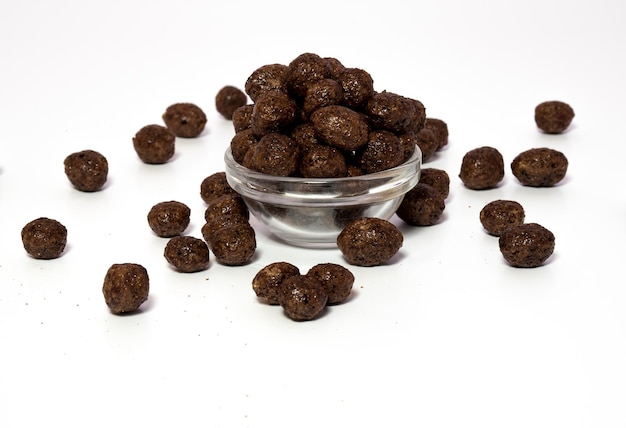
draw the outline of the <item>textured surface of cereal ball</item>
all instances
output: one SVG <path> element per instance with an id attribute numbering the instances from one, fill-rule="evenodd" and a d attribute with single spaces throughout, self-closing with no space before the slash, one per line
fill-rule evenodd
<path id="1" fill-rule="evenodd" d="M 233 112 L 232 119 L 231 118 L 235 132 L 239 132 L 246 129 L 251 128 L 251 120 L 254 107 L 254 104 L 247 104 L 238 108 Z"/>
<path id="2" fill-rule="evenodd" d="M 342 265 L 331 263 L 321 263 L 312 267 L 306 274 L 315 278 L 325 287 L 328 297 L 327 304 L 336 304 L 343 303 L 350 295 L 355 279 L 353 273 Z"/>
<path id="3" fill-rule="evenodd" d="M 209 249 L 205 241 L 191 236 L 176 236 L 169 240 L 165 247 L 164 256 L 168 263 L 180 272 L 189 273 L 202 271 L 208 268 L 209 264 Z"/>
<path id="4" fill-rule="evenodd" d="M 200 185 L 200 195 L 203 201 L 207 204 L 223 195 L 236 193 L 229 184 L 224 171 L 219 171 L 204 178 Z"/>
<path id="5" fill-rule="evenodd" d="M 489 189 L 497 186 L 502 180 L 504 176 L 504 162 L 501 154 L 496 148 L 485 146 L 471 150 L 464 155 L 459 176 L 467 188 L 477 190 Z"/>
<path id="6" fill-rule="evenodd" d="M 238 266 L 243 265 L 249 262 L 253 256 L 256 250 L 256 237 L 254 229 L 250 224 L 241 223 L 217 229 L 210 237 L 210 248 L 218 262 L 223 265 L 232 266 Z"/>
<path id="7" fill-rule="evenodd" d="M 323 58 L 326 63 L 329 73 L 329 77 L 336 80 L 341 72 L 346 68 L 340 60 L 334 57 L 325 57 Z"/>
<path id="8" fill-rule="evenodd" d="M 282 281 L 279 287 L 278 300 L 286 315 L 294 321 L 307 321 L 312 320 L 318 317 L 326 306 L 328 296 L 325 287 L 316 279 L 310 276 L 304 275 L 293 275 Z"/>
<path id="9" fill-rule="evenodd" d="M 147 218 L 149 226 L 158 237 L 172 237 L 182 234 L 187 228 L 190 222 L 190 217 L 191 211 L 189 207 L 183 203 L 176 201 L 168 201 L 155 204 L 148 213 Z"/>
<path id="10" fill-rule="evenodd" d="M 325 60 L 318 55 L 313 53 L 304 53 L 299 55 L 289 63 L 286 76 L 286 81 L 288 92 L 294 97 L 298 99 L 304 98 L 310 85 L 321 80 L 329 77 L 329 70 Z"/>
<path id="11" fill-rule="evenodd" d="M 263 302 L 272 305 L 279 305 L 278 297 L 280 284 L 286 279 L 292 276 L 300 275 L 300 271 L 298 267 L 290 263 L 284 261 L 271 263 L 259 270 L 252 281 L 252 287 L 256 295 Z"/>
<path id="12" fill-rule="evenodd" d="M 423 168 L 420 172 L 419 182 L 425 184 L 431 185 L 436 190 L 440 192 L 444 199 L 445 199 L 449 196 L 450 180 L 448 173 L 444 170 L 436 168 Z"/>
<path id="13" fill-rule="evenodd" d="M 244 158 L 243 165 L 248 168 L 259 172 L 279 176 L 290 176 L 297 172 L 299 164 L 299 150 L 297 144 L 289 137 L 285 135 L 277 133 L 271 133 L 265 135 L 253 146 L 249 149 Z"/>
<path id="14" fill-rule="evenodd" d="M 408 132 L 397 135 L 399 139 L 403 149 L 403 159 L 402 163 L 406 162 L 413 154 L 418 146 L 417 143 L 417 133 L 412 132 Z M 420 156 L 421 158 L 421 151 Z"/>
<path id="15" fill-rule="evenodd" d="M 285 132 L 294 122 L 296 118 L 297 106 L 294 100 L 288 95 L 279 91 L 266 91 L 260 95 L 254 105 L 251 118 L 251 128 L 255 135 L 260 138 L 268 133 L 277 132 Z"/>
<path id="16" fill-rule="evenodd" d="M 424 105 L 421 101 L 411 98 L 407 98 L 405 97 L 408 103 L 412 104 L 414 108 L 414 112 L 410 119 L 408 124 L 406 128 L 406 132 L 418 132 L 425 127 L 426 121 L 427 119 L 426 114 L 426 110 Z"/>
<path id="17" fill-rule="evenodd" d="M 68 155 L 64 161 L 64 167 L 65 173 L 71 184 L 78 190 L 86 192 L 93 192 L 102 189 L 107 180 L 108 172 L 108 162 L 105 156 L 98 152 L 93 150 L 84 150 Z"/>
<path id="18" fill-rule="evenodd" d="M 420 149 L 422 153 L 422 162 L 424 163 L 429 161 L 434 154 L 439 148 L 439 143 L 433 131 L 424 127 L 423 129 L 416 133 L 416 144 Z"/>
<path id="19" fill-rule="evenodd" d="M 105 275 L 102 291 L 105 301 L 112 313 L 119 314 L 136 311 L 148 298 L 149 294 L 149 278 L 147 270 L 141 265 L 132 263 L 112 264 Z"/>
<path id="20" fill-rule="evenodd" d="M 26 224 L 21 231 L 21 237 L 24 248 L 29 255 L 37 259 L 54 259 L 60 257 L 64 250 L 67 242 L 67 230 L 65 226 L 56 220 L 44 217 L 40 217 Z"/>
<path id="21" fill-rule="evenodd" d="M 250 214 L 247 206 L 243 198 L 238 193 L 230 193 L 219 197 L 209 202 L 204 215 L 205 221 L 209 221 L 213 218 L 224 215 L 235 214 L 240 215 L 248 219 Z"/>
<path id="22" fill-rule="evenodd" d="M 231 140 L 230 147 L 233 158 L 237 163 L 242 164 L 246 153 L 252 146 L 258 142 L 258 138 L 254 134 L 250 128 L 239 131 L 235 134 Z"/>
<path id="23" fill-rule="evenodd" d="M 373 94 L 368 101 L 366 107 L 366 113 L 374 128 L 387 130 L 396 133 L 402 133 L 414 131 L 411 126 L 416 107 L 414 103 L 407 98 L 391 92 L 384 91 Z"/>
<path id="24" fill-rule="evenodd" d="M 175 135 L 169 129 L 164 126 L 154 124 L 147 125 L 140 129 L 133 138 L 133 146 L 138 156 L 144 163 L 151 164 L 164 164 L 173 157 L 175 150 Z"/>
<path id="25" fill-rule="evenodd" d="M 343 92 L 339 83 L 331 79 L 323 79 L 310 85 L 308 88 L 302 104 L 302 108 L 306 114 L 310 114 L 315 110 L 321 107 L 340 104 L 343 100 Z"/>
<path id="26" fill-rule="evenodd" d="M 204 129 L 207 122 L 207 118 L 203 110 L 198 106 L 192 103 L 176 103 L 168 107 L 162 116 L 162 118 L 166 126 L 175 136 L 185 138 L 194 138 L 200 135 Z"/>
<path id="27" fill-rule="evenodd" d="M 244 89 L 253 102 L 256 102 L 259 96 L 264 92 L 274 90 L 278 90 L 287 93 L 286 81 L 288 66 L 283 64 L 268 64 L 260 67 L 253 71 L 246 81 Z"/>
<path id="28" fill-rule="evenodd" d="M 430 226 L 438 223 L 445 209 L 445 202 L 442 194 L 433 187 L 427 184 L 419 183 L 409 190 L 405 195 L 400 205 L 396 211 L 397 216 L 406 223 L 415 226 Z"/>
<path id="29" fill-rule="evenodd" d="M 364 217 L 349 222 L 337 237 L 337 245 L 348 263 L 359 266 L 374 266 L 383 264 L 393 257 L 403 245 L 403 235 L 395 225 L 387 220 L 370 217 Z"/>
<path id="30" fill-rule="evenodd" d="M 244 224 L 249 225 L 249 219 L 240 214 L 225 214 L 223 215 L 219 215 L 213 216 L 205 222 L 201 229 L 201 233 L 205 241 L 211 247 L 214 234 L 218 231 L 224 228 L 236 225 Z"/>
<path id="31" fill-rule="evenodd" d="M 484 229 L 491 235 L 498 236 L 509 226 L 514 226 L 523 224 L 525 219 L 525 212 L 523 207 L 519 202 L 510 200 L 503 200 L 499 199 L 490 202 L 481 209 L 479 216 L 480 221 Z"/>
<path id="32" fill-rule="evenodd" d="M 431 130 L 434 133 L 438 143 L 438 150 L 442 148 L 448 144 L 449 134 L 447 123 L 441 119 L 427 117 L 425 120 L 424 127 Z"/>
<path id="33" fill-rule="evenodd" d="M 289 135 L 292 139 L 300 148 L 301 152 L 306 151 L 307 147 L 312 146 L 316 146 L 320 142 L 317 137 L 313 125 L 309 122 L 299 124 L 293 128 Z"/>
<path id="34" fill-rule="evenodd" d="M 350 151 L 358 149 L 367 144 L 370 129 L 367 120 L 363 115 L 344 106 L 333 105 L 320 108 L 311 114 L 310 120 L 319 139 L 323 142 L 344 151 Z"/>
<path id="35" fill-rule="evenodd" d="M 357 165 L 366 173 L 373 173 L 389 169 L 399 165 L 404 161 L 404 146 L 398 137 L 393 132 L 382 130 L 369 132 L 367 144 L 359 151 Z"/>
<path id="36" fill-rule="evenodd" d="M 234 86 L 228 85 L 221 88 L 216 95 L 215 102 L 216 109 L 225 119 L 231 120 L 236 109 L 245 105 L 248 100 L 247 96 L 244 91 Z"/>
<path id="37" fill-rule="evenodd" d="M 336 78 L 342 89 L 343 93 L 343 101 L 345 106 L 354 109 L 362 109 L 374 93 L 374 86 L 372 77 L 367 71 L 357 68 L 344 68 Z"/>
<path id="38" fill-rule="evenodd" d="M 574 111 L 570 105 L 561 101 L 545 101 L 536 106 L 535 111 L 535 122 L 538 128 L 549 134 L 556 134 L 564 132 L 570 125 L 575 115 Z"/>
<path id="39" fill-rule="evenodd" d="M 507 227 L 500 235 L 499 240 L 499 247 L 502 254 L 506 261 L 512 266 L 529 268 L 538 267 L 544 264 L 547 259 L 553 254 L 555 247 L 555 236 L 551 231 L 540 225 L 535 223 L 527 223 L 519 225 Z"/>
<path id="40" fill-rule="evenodd" d="M 561 182 L 566 175 L 569 163 L 567 158 L 562 152 L 548 148 L 533 148 L 518 154 L 513 160 L 511 164 L 511 169 L 513 174 L 523 186 L 540 187 L 548 187 L 553 186 Z"/>
<path id="41" fill-rule="evenodd" d="M 307 147 L 303 152 L 300 162 L 300 175 L 306 178 L 331 178 L 346 177 L 348 172 L 345 157 L 341 151 L 331 146 L 320 144 L 315 144 Z"/>

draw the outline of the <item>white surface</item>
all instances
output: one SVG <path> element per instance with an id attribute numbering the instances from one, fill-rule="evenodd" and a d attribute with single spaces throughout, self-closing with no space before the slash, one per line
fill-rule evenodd
<path id="1" fill-rule="evenodd" d="M 347 2 L 321 1 L 299 6 L 289 2 L 86 1 L 14 1 L 0 7 L 0 198 L 3 235 L 0 250 L 0 426 L 180 426 L 243 427 L 278 426 L 569 427 L 624 427 L 626 423 L 626 295 L 623 271 L 626 202 L 621 184 L 624 149 L 625 6 L 619 1 L 527 1 Z M 200 236 L 204 209 L 198 189 L 203 177 L 223 169 L 222 155 L 232 136 L 232 125 L 215 112 L 214 95 L 226 83 L 242 87 L 249 74 L 261 64 L 287 63 L 302 52 L 314 52 L 371 72 L 377 90 L 385 89 L 422 100 L 430 116 L 444 119 L 450 127 L 450 145 L 425 165 L 445 169 L 453 179 L 443 222 L 430 228 L 405 229 L 405 245 L 390 266 L 352 269 L 356 278 L 353 298 L 314 322 L 294 323 L 277 308 L 258 303 L 250 285 L 255 272 L 272 261 L 287 260 L 305 270 L 318 262 L 344 262 L 338 250 L 304 250 L 279 244 L 258 228 L 258 249 L 253 264 L 234 268 L 213 263 L 206 272 L 185 275 L 171 270 L 162 255 L 165 241 L 152 234 L 144 217 L 155 202 L 176 199 L 192 207 L 190 234 Z M 526 271 L 505 265 L 494 238 L 484 233 L 477 217 L 483 205 L 496 198 L 515 199 L 525 206 L 528 219 L 554 231 L 557 250 L 546 266 Z M 165 166 L 142 165 L 133 151 L 131 138 L 142 125 L 161 122 L 161 114 L 170 103 L 190 101 L 204 108 L 209 120 L 206 132 L 198 140 L 178 140 L 176 157 Z M 107 267 L 116 262 L 140 262 L 150 271 L 151 295 L 140 314 L 119 317 L 109 313 L 100 290 Z M 527 189 L 518 184 L 507 166 L 518 152 L 543 145 L 563 151 L 571 162 L 566 181 L 552 189 Z M 507 175 L 499 189 L 478 192 L 465 189 L 457 177 L 462 157 L 469 149 L 491 144 L 504 154 Z M 22 226 L 41 215 L 57 219 L 68 227 L 68 248 L 61 258 L 45 262 L 27 257 L 19 238 Z M 68 153 L 89 148 L 102 152 L 110 162 L 109 185 L 101 192 L 86 195 L 73 189 L 64 175 L 62 161 Z M 566 101 L 577 111 L 568 133 L 551 137 L 538 132 L 533 122 L 534 105 L 551 98 Z"/>

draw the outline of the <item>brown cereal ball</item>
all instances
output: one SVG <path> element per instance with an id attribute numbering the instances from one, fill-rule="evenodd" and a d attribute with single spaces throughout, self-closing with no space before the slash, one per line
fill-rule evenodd
<path id="1" fill-rule="evenodd" d="M 67 231 L 66 227 L 56 220 L 44 217 L 40 217 L 26 224 L 21 231 L 21 237 L 24 248 L 29 255 L 37 259 L 54 259 L 60 257 L 64 250 L 67 242 Z"/>
<path id="2" fill-rule="evenodd" d="M 164 256 L 168 263 L 180 272 L 186 273 L 190 273 L 202 271 L 208 268 L 209 264 L 209 249 L 205 241 L 191 236 L 177 236 L 170 239 L 166 245 L 164 252 Z"/>
<path id="3" fill-rule="evenodd" d="M 278 300 L 286 315 L 294 321 L 305 321 L 312 320 L 319 316 L 325 307 L 328 299 L 328 296 L 325 287 L 314 277 L 300 274 L 290 276 L 282 281 L 279 287 Z"/>
<path id="4" fill-rule="evenodd" d="M 259 138 L 268 133 L 275 132 L 285 132 L 292 124 L 296 120 L 297 106 L 294 100 L 288 95 L 280 91 L 266 91 L 260 95 L 254 105 L 251 118 L 251 128 L 255 135 Z"/>
<path id="5" fill-rule="evenodd" d="M 413 105 L 414 109 L 414 113 L 411 117 L 407 126 L 407 132 L 418 132 L 424 128 L 427 120 L 425 107 L 421 101 L 414 99 L 410 98 L 406 98 L 407 102 Z"/>
<path id="6" fill-rule="evenodd" d="M 403 159 L 402 163 L 406 162 L 413 155 L 415 151 L 418 147 L 417 142 L 417 134 L 412 132 L 402 134 L 398 135 L 401 144 L 403 149 Z M 420 158 L 421 156 L 421 150 L 420 152 Z"/>
<path id="7" fill-rule="evenodd" d="M 242 164 L 246 153 L 252 146 L 258 142 L 258 138 L 254 134 L 250 128 L 242 130 L 236 133 L 231 140 L 230 147 L 233 158 L 237 163 Z"/>
<path id="8" fill-rule="evenodd" d="M 316 144 L 307 147 L 302 155 L 300 163 L 300 175 L 306 178 L 335 178 L 347 176 L 348 171 L 345 157 L 341 151 L 331 146 L 320 144 Z"/>
<path id="9" fill-rule="evenodd" d="M 242 197 L 236 193 L 230 193 L 219 197 L 209 202 L 204 215 L 206 221 L 210 221 L 212 218 L 224 215 L 235 214 L 240 215 L 248 219 L 250 215 L 248 208 Z"/>
<path id="10" fill-rule="evenodd" d="M 434 168 L 423 168 L 420 172 L 419 183 L 427 184 L 438 190 L 445 200 L 449 196 L 450 178 L 448 174 L 445 170 Z"/>
<path id="11" fill-rule="evenodd" d="M 313 266 L 305 275 L 312 276 L 320 282 L 325 287 L 328 297 L 327 304 L 337 304 L 342 303 L 347 300 L 351 293 L 355 278 L 351 271 L 340 265 L 332 263 L 323 263 Z"/>
<path id="12" fill-rule="evenodd" d="M 135 311 L 148 299 L 149 291 L 149 276 L 147 270 L 141 265 L 132 263 L 112 264 L 107 271 L 104 280 L 102 290 L 105 301 L 110 310 L 114 314 L 121 314 Z"/>
<path id="13" fill-rule="evenodd" d="M 236 109 L 245 105 L 248 100 L 244 91 L 234 86 L 228 85 L 221 88 L 216 95 L 215 102 L 216 109 L 225 119 L 231 120 Z"/>
<path id="14" fill-rule="evenodd" d="M 511 266 L 528 268 L 539 267 L 553 254 L 555 246 L 555 237 L 553 233 L 541 225 L 534 223 L 527 223 L 519 225 L 507 227 L 500 235 L 499 240 L 499 247 L 502 254 L 505 259 Z"/>
<path id="15" fill-rule="evenodd" d="M 357 68 L 344 68 L 336 78 L 343 91 L 343 99 L 344 105 L 350 108 L 361 110 L 372 96 L 374 93 L 374 87 L 373 80 L 370 74 L 364 70 Z"/>
<path id="16" fill-rule="evenodd" d="M 200 195 L 203 201 L 207 204 L 220 197 L 227 194 L 232 194 L 236 193 L 229 184 L 224 171 L 219 171 L 208 176 L 200 183 Z"/>
<path id="17" fill-rule="evenodd" d="M 300 99 L 304 98 L 310 85 L 321 80 L 329 77 L 329 70 L 326 61 L 318 55 L 313 53 L 302 53 L 289 63 L 286 76 L 286 82 L 289 94 L 295 98 Z"/>
<path id="18" fill-rule="evenodd" d="M 306 123 L 302 123 L 295 126 L 289 135 L 293 140 L 300 148 L 301 152 L 305 152 L 310 145 L 314 147 L 318 145 L 319 141 L 316 136 L 314 127 L 311 123 L 307 122 Z"/>
<path id="19" fill-rule="evenodd" d="M 440 119 L 436 118 L 432 118 L 426 117 L 424 127 L 432 131 L 435 135 L 435 137 L 438 143 L 438 150 L 442 148 L 448 144 L 449 133 L 447 123 Z"/>
<path id="20" fill-rule="evenodd" d="M 251 128 L 251 120 L 254 107 L 254 104 L 247 104 L 238 108 L 233 112 L 232 117 L 232 121 L 235 132 L 238 132 L 246 129 Z"/>
<path id="21" fill-rule="evenodd" d="M 571 106 L 566 103 L 559 101 L 545 101 L 536 106 L 535 111 L 535 122 L 539 129 L 548 134 L 558 134 L 564 132 L 570 125 L 575 115 L 574 111 Z"/>
<path id="22" fill-rule="evenodd" d="M 201 108 L 192 103 L 176 103 L 168 107 L 162 116 L 166 126 L 175 136 L 185 138 L 194 138 L 200 135 L 204 129 L 207 122 L 207 117 Z"/>
<path id="23" fill-rule="evenodd" d="M 248 225 L 250 220 L 241 214 L 225 214 L 223 215 L 219 215 L 213 216 L 205 222 L 201 229 L 201 233 L 205 241 L 211 247 L 212 242 L 215 232 L 227 227 L 243 224 Z"/>
<path id="24" fill-rule="evenodd" d="M 404 148 L 399 138 L 393 133 L 389 131 L 381 130 L 370 132 L 367 144 L 364 147 L 359 153 L 358 158 L 358 166 L 366 173 L 372 173 L 385 170 L 400 165 L 404 160 Z"/>
<path id="25" fill-rule="evenodd" d="M 68 155 L 64 161 L 64 167 L 65 173 L 71 184 L 78 190 L 86 192 L 92 192 L 100 190 L 107 181 L 108 171 L 108 162 L 105 156 L 96 151 L 90 150 L 84 150 Z"/>
<path id="26" fill-rule="evenodd" d="M 271 305 L 279 305 L 278 297 L 280 284 L 286 279 L 292 276 L 300 275 L 299 268 L 292 264 L 287 262 L 274 262 L 264 267 L 258 271 L 252 281 L 252 288 L 259 299 L 264 302 Z"/>
<path id="27" fill-rule="evenodd" d="M 405 195 L 400 205 L 396 211 L 396 215 L 407 224 L 414 226 L 430 226 L 438 223 L 445 209 L 445 202 L 442 194 L 433 187 L 423 183 L 418 183 L 410 190 Z"/>
<path id="28" fill-rule="evenodd" d="M 147 125 L 140 129 L 133 138 L 133 142 L 134 148 L 138 156 L 144 163 L 151 164 L 164 164 L 173 157 L 175 150 L 175 135 L 167 128 L 160 125 L 153 124 Z"/>
<path id="29" fill-rule="evenodd" d="M 471 150 L 464 155 L 459 176 L 467 188 L 477 190 L 489 189 L 495 187 L 504 178 L 504 162 L 501 153 L 495 148 L 485 146 Z"/>
<path id="30" fill-rule="evenodd" d="M 152 207 L 148 213 L 147 218 L 149 226 L 157 236 L 168 238 L 182 234 L 187 228 L 190 222 L 190 215 L 191 211 L 189 207 L 183 203 L 176 201 L 159 202 Z"/>
<path id="31" fill-rule="evenodd" d="M 310 120 L 319 139 L 323 142 L 344 151 L 350 151 L 358 149 L 367 144 L 369 133 L 369 126 L 365 117 L 345 106 L 332 105 L 320 108 L 311 114 Z"/>
<path id="32" fill-rule="evenodd" d="M 249 262 L 256 250 L 256 238 L 254 229 L 250 224 L 240 223 L 225 227 L 220 228 L 210 235 L 210 248 L 219 263 L 223 265 L 232 266 L 239 266 Z"/>
<path id="33" fill-rule="evenodd" d="M 374 266 L 383 264 L 393 257 L 403 245 L 403 235 L 395 225 L 387 220 L 371 217 L 364 217 L 352 221 L 346 225 L 337 238 L 337 245 L 349 264 L 360 266 Z"/>
<path id="34" fill-rule="evenodd" d="M 562 152 L 548 148 L 533 148 L 517 155 L 513 160 L 511 164 L 512 173 L 519 181 L 523 186 L 540 187 L 548 187 L 556 185 L 565 177 L 568 167 L 568 160 Z"/>
<path id="35" fill-rule="evenodd" d="M 251 74 L 246 81 L 244 89 L 253 102 L 256 102 L 259 96 L 265 91 L 278 90 L 287 93 L 286 81 L 288 66 L 283 64 L 268 64 L 260 67 Z"/>
<path id="36" fill-rule="evenodd" d="M 270 133 L 265 135 L 253 146 L 249 149 L 244 158 L 243 165 L 248 168 L 259 172 L 279 176 L 290 176 L 298 171 L 300 153 L 297 144 L 289 137 L 285 135 L 277 133 Z"/>
<path id="37" fill-rule="evenodd" d="M 324 106 L 340 104 L 343 100 L 343 91 L 341 86 L 337 81 L 330 79 L 323 79 L 311 84 L 308 88 L 303 101 L 302 106 L 305 114 L 310 114 L 317 109 Z"/>
<path id="38" fill-rule="evenodd" d="M 414 102 L 405 97 L 391 92 L 384 91 L 373 94 L 369 99 L 366 106 L 366 113 L 374 128 L 387 130 L 396 133 L 403 133 L 416 130 L 410 126 L 413 122 L 416 109 Z"/>
<path id="39" fill-rule="evenodd" d="M 423 129 L 416 133 L 416 143 L 420 149 L 422 153 L 422 162 L 424 163 L 429 161 L 430 159 L 439 148 L 439 143 L 433 131 L 424 127 Z"/>
<path id="40" fill-rule="evenodd" d="M 481 210 L 479 215 L 480 221 L 484 229 L 491 235 L 498 236 L 509 226 L 514 226 L 523 224 L 525 219 L 525 212 L 523 206 L 518 202 L 510 200 L 494 200 L 484 206 Z"/>

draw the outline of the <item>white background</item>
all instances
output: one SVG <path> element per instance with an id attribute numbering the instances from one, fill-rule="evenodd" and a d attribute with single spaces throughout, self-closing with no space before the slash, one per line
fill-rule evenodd
<path id="1" fill-rule="evenodd" d="M 26 1 L 4 2 L 0 9 L 0 355 L 0 427 L 117 426 L 256 427 L 262 426 L 581 427 L 626 427 L 626 282 L 623 275 L 626 204 L 623 188 L 626 9 L 619 0 L 441 1 L 321 1 L 304 3 L 270 1 Z M 304 270 L 321 261 L 346 264 L 338 250 L 309 250 L 281 245 L 256 223 L 258 248 L 252 264 L 229 268 L 214 261 L 204 273 L 182 274 L 172 270 L 162 256 L 165 240 L 152 234 L 145 217 L 152 204 L 178 199 L 192 208 L 192 221 L 187 233 L 199 237 L 205 206 L 198 193 L 201 179 L 223 169 L 222 155 L 233 134 L 232 124 L 215 112 L 214 97 L 227 83 L 241 88 L 253 70 L 266 63 L 288 63 L 304 51 L 337 58 L 347 66 L 363 68 L 372 74 L 376 90 L 387 90 L 422 100 L 429 116 L 444 119 L 450 128 L 449 146 L 424 166 L 445 169 L 451 177 L 451 191 L 441 223 L 427 228 L 407 228 L 394 218 L 405 234 L 405 245 L 388 265 L 371 268 L 350 267 L 356 277 L 353 298 L 313 322 L 293 323 L 279 309 L 258 303 L 250 284 L 257 270 L 274 261 L 289 261 Z M 556 236 L 556 251 L 545 267 L 517 270 L 504 263 L 495 238 L 484 233 L 477 214 L 486 203 L 499 198 L 518 200 L 526 209 L 526 219 L 549 228 Z M 163 166 L 141 164 L 132 147 L 132 137 L 143 125 L 160 122 L 165 107 L 176 102 L 196 102 L 208 115 L 207 129 L 199 139 L 177 141 L 175 158 Z M 151 277 L 151 296 L 138 314 L 114 317 L 105 305 L 100 288 L 109 265 L 124 262 L 143 263 Z M 523 188 L 509 172 L 512 157 L 532 147 L 550 147 L 562 151 L 571 162 L 566 179 L 555 188 Z M 464 188 L 458 177 L 462 155 L 483 144 L 498 148 L 505 158 L 506 177 L 498 188 L 479 192 Z M 40 215 L 57 219 L 68 228 L 68 247 L 61 258 L 45 262 L 28 257 L 21 244 L 20 229 Z M 106 188 L 92 195 L 74 190 L 63 173 L 63 158 L 82 149 L 98 150 L 109 159 L 110 171 Z M 555 137 L 538 132 L 533 119 L 535 105 L 552 98 L 570 103 L 577 115 L 567 133 Z"/>

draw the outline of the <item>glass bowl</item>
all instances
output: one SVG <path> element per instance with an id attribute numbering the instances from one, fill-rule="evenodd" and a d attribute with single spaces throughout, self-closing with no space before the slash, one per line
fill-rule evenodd
<path id="1" fill-rule="evenodd" d="M 233 159 L 230 147 L 225 154 L 225 172 L 229 185 L 242 196 L 253 216 L 279 239 L 291 245 L 309 247 L 320 247 L 336 245 L 336 238 L 348 222 L 361 217 L 375 217 L 387 220 L 393 215 L 407 192 L 416 185 L 419 180 L 421 168 L 421 153 L 417 146 L 414 154 L 403 164 L 387 170 L 355 177 L 335 178 L 311 178 L 274 176 L 254 171 L 243 166 Z"/>

